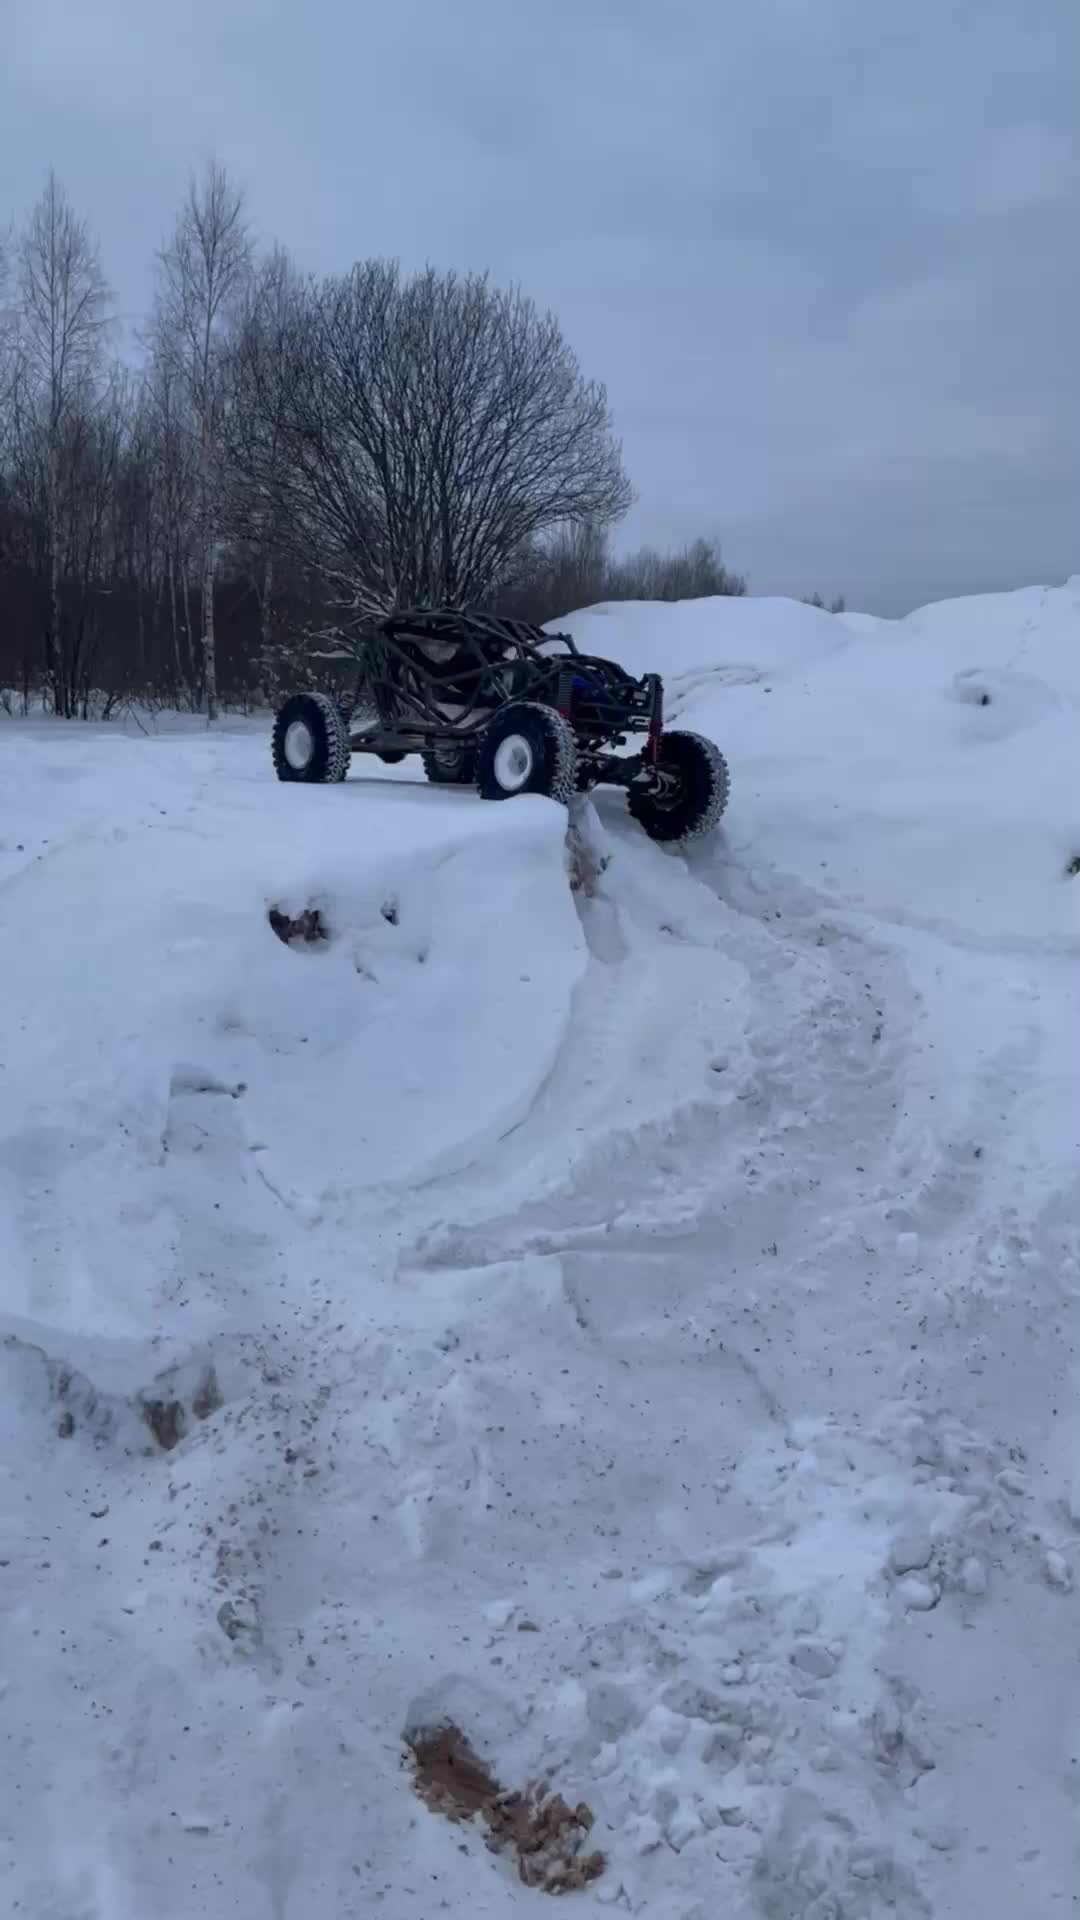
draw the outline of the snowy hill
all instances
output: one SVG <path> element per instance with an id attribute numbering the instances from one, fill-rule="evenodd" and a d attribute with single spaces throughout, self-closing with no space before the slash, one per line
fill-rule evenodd
<path id="1" fill-rule="evenodd" d="M 577 808 L 569 866 L 564 814 L 540 799 L 499 806 L 424 786 L 413 764 L 310 791 L 275 784 L 263 729 L 88 729 L 0 720 L 0 1681 L 6 1791 L 0 1798 L 1 1906 L 33 1920 L 351 1920 L 525 1915 L 540 1901 L 475 1829 L 451 1826 L 413 1794 L 401 1744 L 406 1730 L 451 1716 L 508 1787 L 541 1777 L 591 1809 L 607 1868 L 573 1903 L 680 1920 L 1001 1920 L 1066 1913 L 1075 1878 L 1078 1695 L 1080 1144 L 1080 584 L 942 604 L 895 623 L 763 600 L 598 607 L 564 621 L 582 647 L 665 673 L 670 715 L 718 740 L 733 767 L 724 830 L 681 859 L 642 838 L 615 792 Z M 317 913 L 325 938 L 282 944 L 267 910 Z"/>

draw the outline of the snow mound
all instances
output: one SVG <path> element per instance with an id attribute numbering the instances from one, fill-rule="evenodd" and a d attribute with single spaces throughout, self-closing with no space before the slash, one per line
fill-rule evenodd
<path id="1" fill-rule="evenodd" d="M 417 1727 L 453 1724 L 494 1780 L 558 1790 L 605 1867 L 573 1896 L 579 1911 L 709 1920 L 1003 1920 L 1062 1911 L 1073 1883 L 1080 1498 L 1075 1321 L 1080 1271 L 1078 1085 L 1077 582 L 876 621 L 771 600 L 592 609 L 568 621 L 581 644 L 665 675 L 670 713 L 715 738 L 731 759 L 734 793 L 721 832 L 682 855 L 644 840 L 619 794 L 494 806 L 424 785 L 414 764 L 314 790 L 274 782 L 263 728 L 86 729 L 0 721 L 0 1693 L 15 1770 L 0 1807 L 0 1907 L 52 1920 L 267 1913 L 310 1920 L 430 1920 L 434 1910 L 518 1917 L 535 1897 L 475 1824 L 451 1824 L 416 1799 L 406 1758 Z"/>
<path id="2" fill-rule="evenodd" d="M 162 1224 L 134 1217 L 133 1196 L 160 1171 L 177 1134 L 229 1119 L 259 1176 L 306 1217 L 366 1187 L 414 1182 L 469 1160 L 524 1116 L 564 1037 L 573 989 L 584 967 L 584 943 L 566 885 L 562 822 L 553 806 L 529 801 L 509 813 L 451 804 L 405 785 L 347 788 L 331 811 L 322 793 L 260 785 L 178 796 L 159 780 L 160 749 L 69 738 L 23 746 L 41 765 L 29 786 L 22 751 L 5 782 L 4 819 L 18 831 L 24 857 L 4 888 L 0 956 L 7 1006 L 19 1009 L 6 1032 L 0 1135 L 0 1217 L 5 1245 L 5 1302 L 10 1312 L 51 1325 L 135 1336 L 157 1323 L 153 1288 L 133 1289 L 117 1248 Z M 63 773 L 89 785 L 96 760 L 96 832 L 76 809 L 65 832 L 41 835 L 35 801 Z M 267 909 L 319 906 L 331 937 L 318 949 L 289 950 L 271 933 Z M 239 740 L 213 754 L 240 759 L 253 749 Z"/>
<path id="3" fill-rule="evenodd" d="M 1065 953 L 1080 951 L 1080 890 L 1062 885 L 1070 858 L 1080 849 L 1080 789 L 1075 775 L 1080 720 L 1080 575 L 1060 589 L 1036 588 L 933 605 L 896 622 L 838 615 L 783 600 L 727 599 L 592 609 L 558 623 L 584 649 L 613 655 L 634 671 L 657 670 L 665 676 L 669 716 L 714 738 L 730 759 L 734 781 L 727 833 L 738 855 L 810 879 L 834 905 L 938 931 L 962 941 L 1006 940 Z"/>

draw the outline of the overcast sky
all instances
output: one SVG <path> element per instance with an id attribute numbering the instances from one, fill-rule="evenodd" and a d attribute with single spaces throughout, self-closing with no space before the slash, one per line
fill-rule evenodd
<path id="1" fill-rule="evenodd" d="M 255 229 L 319 271 L 379 253 L 416 265 L 485 267 L 555 309 L 587 372 L 606 381 L 638 497 L 621 542 L 716 536 L 756 592 L 846 592 L 849 604 L 891 613 L 949 593 L 1060 579 L 1080 568 L 1080 234 L 1076 132 L 1080 119 L 1080 6 L 1076 0 L 181 0 L 1 0 L 0 219 L 21 217 L 51 163 L 97 235 L 119 308 L 131 317 L 147 306 L 154 253 L 193 168 L 215 150 L 247 192 Z"/>

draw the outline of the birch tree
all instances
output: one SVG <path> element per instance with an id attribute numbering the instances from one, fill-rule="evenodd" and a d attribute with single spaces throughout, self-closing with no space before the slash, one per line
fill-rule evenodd
<path id="1" fill-rule="evenodd" d="M 193 703 L 200 674 L 193 653 L 189 586 L 193 545 L 197 539 L 199 449 L 193 423 L 181 348 L 168 316 L 159 308 L 150 335 L 142 395 L 151 425 L 150 474 L 153 517 L 170 620 L 173 677 L 177 688 Z"/>
<path id="2" fill-rule="evenodd" d="M 7 466 L 11 456 L 12 402 L 15 359 L 14 350 L 14 317 L 9 301 L 9 253 L 4 236 L 0 234 L 0 506 L 4 503 L 7 487 Z"/>
<path id="3" fill-rule="evenodd" d="M 259 684 L 267 694 L 275 685 L 273 612 L 277 565 L 283 545 L 283 502 L 287 488 L 289 455 L 288 387 L 294 327 L 303 310 L 304 286 L 286 250 L 276 245 L 252 276 L 233 343 L 229 379 L 231 401 L 227 434 L 227 455 L 230 472 L 230 527 L 240 551 L 246 554 L 252 585 L 259 602 L 260 624 Z"/>
<path id="4" fill-rule="evenodd" d="M 14 317 L 9 298 L 10 257 L 6 237 L 0 233 L 0 460 L 5 452 L 11 395 L 11 384 L 14 368 Z"/>
<path id="5" fill-rule="evenodd" d="M 159 334 L 165 350 L 173 354 L 182 380 L 196 451 L 198 540 L 201 563 L 202 666 L 208 719 L 217 718 L 218 704 L 214 595 L 226 502 L 223 436 L 227 393 L 225 349 L 229 325 L 251 272 L 251 246 L 242 193 L 232 185 L 223 166 L 211 160 L 199 182 L 193 179 L 172 235 L 161 254 L 162 283 L 159 307 Z"/>
<path id="6" fill-rule="evenodd" d="M 97 251 L 84 223 L 76 216 L 52 170 L 42 194 L 31 213 L 19 245 L 14 381 L 24 420 L 34 417 L 43 442 L 49 581 L 49 605 L 46 625 L 44 675 L 48 693 L 57 707 L 62 630 L 61 579 L 62 460 L 64 444 L 74 413 L 90 404 L 102 360 L 108 294 Z"/>

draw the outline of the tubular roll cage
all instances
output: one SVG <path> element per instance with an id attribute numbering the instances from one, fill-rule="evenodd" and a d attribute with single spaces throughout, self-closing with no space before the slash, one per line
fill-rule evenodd
<path id="1" fill-rule="evenodd" d="M 349 743 L 358 750 L 406 752 L 478 735 L 495 710 L 512 700 L 536 701 L 554 708 L 572 725 L 584 752 L 598 754 L 604 745 L 620 744 L 627 733 L 648 733 L 647 759 L 655 759 L 662 727 L 662 685 L 658 674 L 635 679 L 612 662 L 581 654 L 569 634 L 551 634 L 526 621 L 452 609 L 400 611 L 366 628 L 360 633 L 361 666 L 355 702 L 375 705 L 380 729 L 352 736 Z"/>

